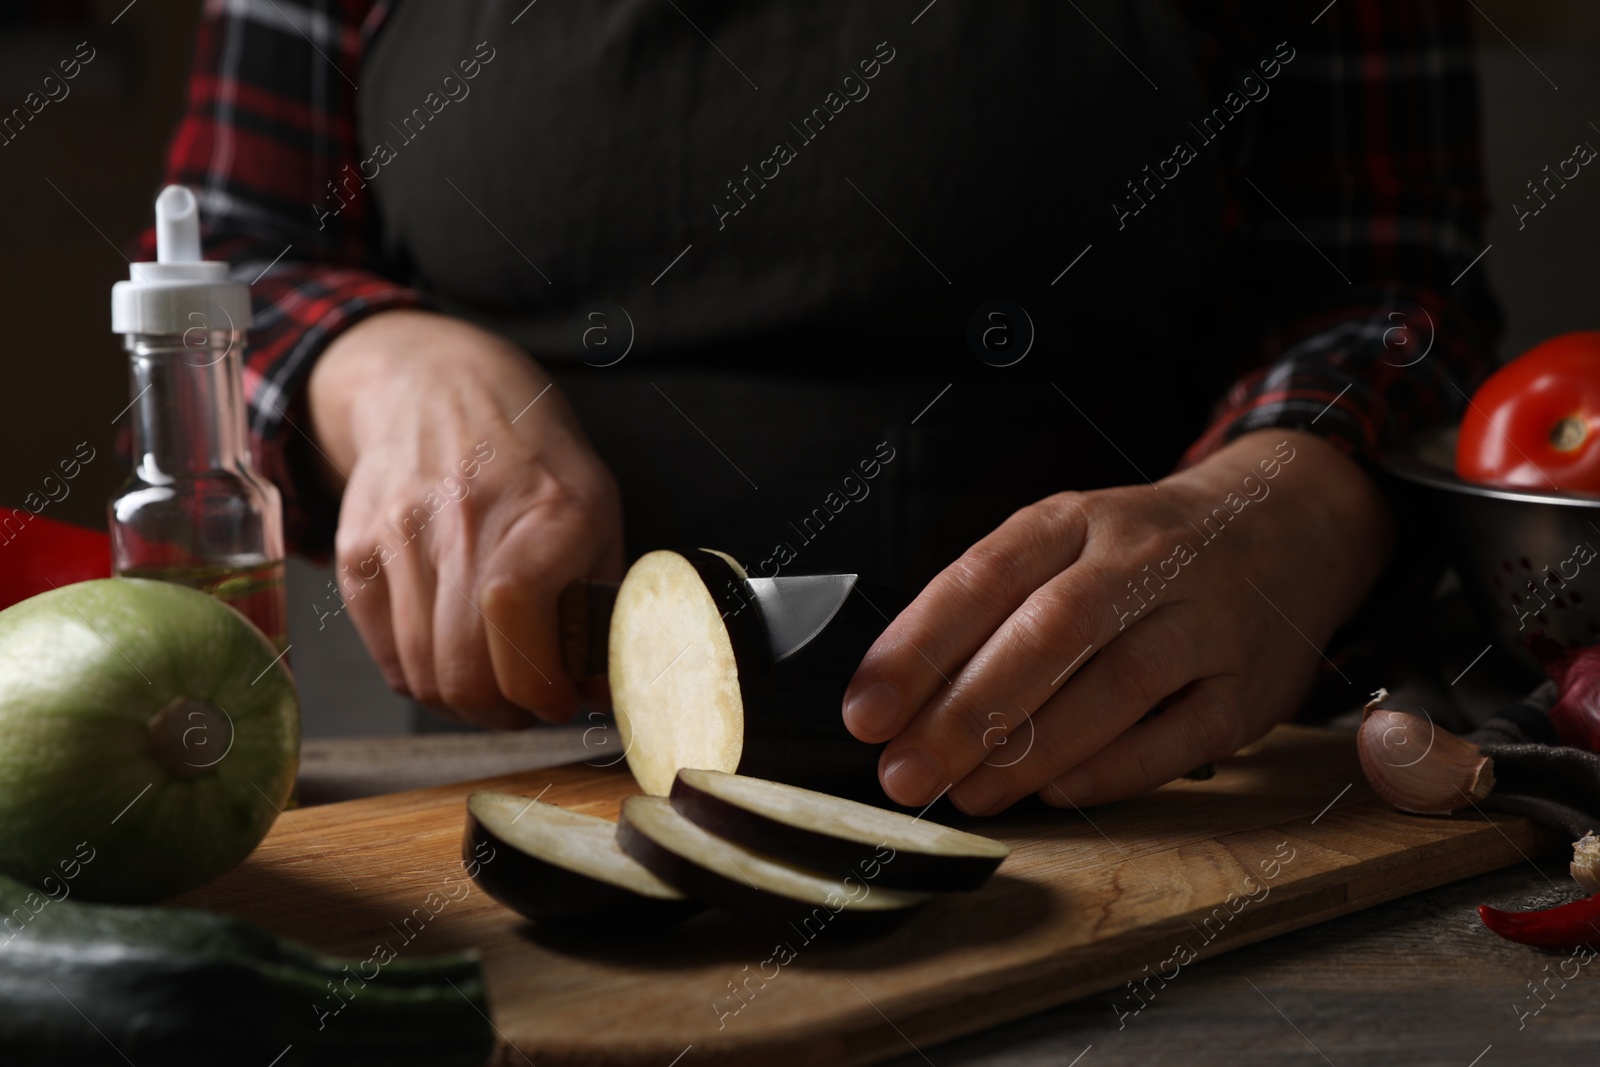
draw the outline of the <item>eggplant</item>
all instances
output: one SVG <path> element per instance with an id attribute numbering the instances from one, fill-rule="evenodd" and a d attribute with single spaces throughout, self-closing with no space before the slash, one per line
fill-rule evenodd
<path id="1" fill-rule="evenodd" d="M 875 886 L 864 876 L 837 877 L 797 865 L 717 836 L 687 819 L 666 797 L 643 795 L 625 799 L 616 837 L 623 851 L 685 893 L 731 911 L 790 918 L 805 912 L 824 923 L 842 913 L 858 918 L 900 916 L 927 901 L 932 894 Z"/>
<path id="2" fill-rule="evenodd" d="M 607 928 L 634 930 L 671 925 L 704 908 L 630 858 L 617 845 L 616 823 L 518 795 L 481 791 L 468 797 L 468 813 L 462 853 L 475 880 L 494 899 L 535 922 L 551 923 L 593 920 Z M 486 848 L 493 861 L 483 860 Z"/>
<path id="3" fill-rule="evenodd" d="M 629 766 L 639 786 L 649 794 L 666 795 L 679 766 L 687 765 L 733 770 L 739 766 L 743 750 L 746 707 L 758 705 L 766 695 L 761 684 L 772 669 L 762 624 L 755 610 L 730 610 L 717 595 L 719 578 L 734 574 L 724 558 L 705 553 L 693 559 L 675 552 L 654 551 L 632 564 L 617 592 L 608 638 L 608 673 L 613 707 Z"/>
<path id="4" fill-rule="evenodd" d="M 839 875 L 853 874 L 886 888 L 926 891 L 975 890 L 984 884 L 1010 852 L 1010 847 L 996 840 L 863 803 L 778 782 L 705 769 L 680 770 L 669 795 L 672 805 L 688 820 L 723 839 L 822 872 Z"/>
<path id="5" fill-rule="evenodd" d="M 679 769 L 688 767 L 754 774 L 794 782 L 872 784 L 881 747 L 854 739 L 842 723 L 841 701 L 850 676 L 904 599 L 883 590 L 851 595 L 817 636 L 796 653 L 776 663 L 759 605 L 750 597 L 744 569 L 727 554 L 704 549 L 683 553 L 657 550 L 639 558 L 628 571 L 612 604 L 606 657 L 612 702 L 630 768 L 645 793 L 666 796 Z"/>

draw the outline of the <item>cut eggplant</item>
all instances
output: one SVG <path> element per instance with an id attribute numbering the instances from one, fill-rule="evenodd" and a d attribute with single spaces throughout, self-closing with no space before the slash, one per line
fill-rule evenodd
<path id="1" fill-rule="evenodd" d="M 928 900 L 931 894 L 876 886 L 863 876 L 835 877 L 799 866 L 713 835 L 681 814 L 665 796 L 636 796 L 625 799 L 616 838 L 624 852 L 684 893 L 731 910 L 788 917 L 807 910 L 830 917 L 848 913 L 858 917 L 900 915 Z"/>
<path id="2" fill-rule="evenodd" d="M 794 781 L 871 780 L 880 747 L 855 740 L 843 726 L 840 704 L 848 679 L 884 623 L 873 606 L 852 596 L 819 636 L 791 660 L 775 665 L 761 610 L 745 585 L 746 573 L 732 557 L 707 549 L 686 553 L 654 551 L 634 562 L 617 592 L 611 618 L 607 657 L 612 700 L 630 768 L 643 791 L 666 796 L 679 769 L 689 767 L 743 772 Z"/>
<path id="3" fill-rule="evenodd" d="M 732 771 L 739 767 L 743 746 L 746 697 L 740 681 L 753 688 L 770 666 L 760 661 L 764 635 L 757 629 L 735 644 L 732 633 L 761 626 L 754 610 L 728 614 L 713 595 L 712 587 L 695 563 L 733 575 L 724 559 L 707 554 L 696 562 L 676 552 L 654 551 L 634 562 L 618 591 L 609 634 L 608 659 L 612 702 L 629 765 L 640 787 L 649 794 L 666 795 L 679 766 L 703 766 Z"/>
<path id="4" fill-rule="evenodd" d="M 493 898 L 530 919 L 542 922 L 594 919 L 616 929 L 669 925 L 703 908 L 624 853 L 617 845 L 616 824 L 606 819 L 571 811 L 524 796 L 493 792 L 475 792 L 469 798 L 463 857 L 478 884 Z"/>
<path id="5" fill-rule="evenodd" d="M 724 839 L 829 874 L 851 874 L 888 888 L 931 891 L 971 890 L 980 887 L 1010 853 L 1009 847 L 996 840 L 847 799 L 763 779 L 703 769 L 683 769 L 678 774 L 670 795 L 673 806 L 691 821 Z"/>

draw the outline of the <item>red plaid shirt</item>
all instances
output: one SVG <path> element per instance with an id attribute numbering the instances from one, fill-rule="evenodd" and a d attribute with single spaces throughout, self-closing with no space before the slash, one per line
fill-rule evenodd
<path id="1" fill-rule="evenodd" d="M 1486 374 L 1499 321 L 1480 262 L 1486 213 L 1467 0 L 1335 0 L 1285 4 L 1278 0 L 1182 0 L 1205 45 L 1203 58 L 1220 96 L 1285 32 L 1298 55 L 1274 84 L 1275 106 L 1252 108 L 1248 128 L 1228 142 L 1226 242 L 1239 293 L 1236 383 L 1218 403 L 1212 425 L 1185 457 L 1192 463 L 1244 431 L 1273 426 L 1310 428 L 1369 460 L 1407 433 L 1457 417 L 1474 385 Z M 195 188 L 204 214 L 206 255 L 231 262 L 235 278 L 253 282 L 255 321 L 245 374 L 254 459 L 283 490 L 291 545 L 320 552 L 330 545 L 337 508 L 315 478 L 303 413 L 305 383 L 317 356 L 338 333 L 375 311 L 423 305 L 422 295 L 384 275 L 370 203 L 359 194 L 322 226 L 310 205 L 325 202 L 330 179 L 359 160 L 353 81 L 389 6 L 372 0 L 276 0 L 269 4 L 207 0 L 185 107 L 169 150 L 165 179 Z M 144 234 L 138 251 L 153 259 L 154 233 Z"/>

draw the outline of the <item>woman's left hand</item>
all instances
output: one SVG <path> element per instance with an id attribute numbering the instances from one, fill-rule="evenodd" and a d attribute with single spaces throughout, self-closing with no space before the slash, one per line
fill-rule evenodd
<path id="1" fill-rule="evenodd" d="M 1019 511 L 937 576 L 872 646 L 846 692 L 843 719 L 855 737 L 887 744 L 879 763 L 883 788 L 899 804 L 925 806 L 948 788 L 953 802 L 969 815 L 998 813 L 1032 791 L 1054 806 L 1089 806 L 1146 791 L 1237 750 L 1292 712 L 1309 684 L 1325 641 L 1358 606 L 1379 572 L 1392 540 L 1392 519 L 1374 482 L 1336 446 L 1303 431 L 1262 430 L 1246 434 L 1198 464 L 1150 485 L 1058 494 Z"/>

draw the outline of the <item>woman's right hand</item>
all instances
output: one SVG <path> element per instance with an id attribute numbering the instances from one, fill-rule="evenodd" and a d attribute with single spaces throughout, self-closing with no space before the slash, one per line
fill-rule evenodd
<path id="1" fill-rule="evenodd" d="M 615 480 L 588 443 L 568 402 L 538 365 L 508 341 L 459 320 L 421 311 L 397 310 L 371 316 L 344 332 L 320 357 L 308 385 L 313 432 L 333 485 L 344 492 L 335 546 L 340 591 L 370 652 L 393 689 L 484 726 L 515 729 L 538 718 L 562 722 L 578 708 L 578 691 L 561 666 L 556 599 L 569 582 L 584 576 L 616 581 L 622 570 L 621 503 Z"/>

